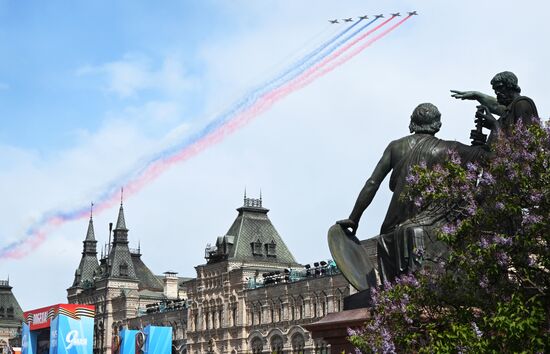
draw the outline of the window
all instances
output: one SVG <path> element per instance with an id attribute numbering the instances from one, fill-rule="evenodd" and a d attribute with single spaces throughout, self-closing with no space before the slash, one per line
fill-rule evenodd
<path id="1" fill-rule="evenodd" d="M 251 341 L 251 345 L 252 353 L 254 354 L 258 354 L 262 353 L 263 349 L 263 342 L 262 338 L 256 337 Z"/>
<path id="2" fill-rule="evenodd" d="M 259 239 L 256 241 L 251 243 L 252 248 L 252 252 L 254 256 L 261 256 L 263 255 L 262 250 L 262 243 Z"/>
<path id="3" fill-rule="evenodd" d="M 128 265 L 125 263 L 119 265 L 119 275 L 122 277 L 127 277 L 128 275 Z"/>
<path id="4" fill-rule="evenodd" d="M 303 354 L 305 353 L 304 349 L 305 345 L 305 341 L 303 335 L 299 334 L 301 333 L 297 333 L 292 336 L 291 342 L 292 346 L 292 352 L 295 353 L 299 354 Z"/>
<path id="5" fill-rule="evenodd" d="M 270 243 L 265 244 L 265 252 L 268 257 L 276 257 L 276 244 L 274 241 L 270 241 L 272 242 Z"/>
<path id="6" fill-rule="evenodd" d="M 277 335 L 276 335 L 272 337 L 271 342 L 271 353 L 274 354 L 282 354 L 283 352 L 283 339 L 281 336 Z"/>
<path id="7" fill-rule="evenodd" d="M 232 310 L 232 325 L 235 326 L 237 325 L 237 309 L 235 306 Z"/>
<path id="8" fill-rule="evenodd" d="M 13 307 L 9 307 L 8 309 L 7 307 L 7 318 L 9 319 L 13 319 L 14 317 L 14 309 Z"/>

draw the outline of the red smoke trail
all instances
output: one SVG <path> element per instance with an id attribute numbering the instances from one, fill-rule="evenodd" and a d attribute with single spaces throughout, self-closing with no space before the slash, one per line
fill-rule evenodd
<path id="1" fill-rule="evenodd" d="M 364 43 L 360 46 L 356 48 L 345 56 L 336 61 L 330 63 L 330 66 L 326 67 L 321 70 L 317 70 L 309 77 L 304 78 L 302 77 L 297 78 L 291 85 L 293 87 L 291 91 L 294 91 L 308 85 L 310 83 L 332 71 L 336 68 L 344 64 L 373 44 L 377 41 L 384 37 L 401 25 L 407 20 L 413 16 L 410 15 L 405 17 L 398 22 L 394 24 L 380 33 L 376 35 Z"/>
<path id="2" fill-rule="evenodd" d="M 252 106 L 224 124 L 217 129 L 200 140 L 181 151 L 163 160 L 158 161 L 150 165 L 143 174 L 127 184 L 125 190 L 127 196 L 137 193 L 147 184 L 155 179 L 172 165 L 190 158 L 221 141 L 227 136 L 249 123 L 253 119 L 270 108 L 281 99 L 321 77 L 350 60 L 371 45 L 391 32 L 412 16 L 407 16 L 398 22 L 353 50 L 342 58 L 336 60 L 356 44 L 395 18 L 393 17 L 385 21 L 344 46 L 294 80 L 260 97 Z M 15 247 L 3 254 L 1 258 L 19 258 L 23 257 L 40 245 L 44 240 L 47 234 L 67 221 L 60 217 L 52 217 L 41 227 L 34 231 L 33 235 L 23 243 L 29 247 L 24 250 L 20 247 Z M 97 213 L 117 204 L 120 200 L 114 195 L 96 207 Z"/>
<path id="3" fill-rule="evenodd" d="M 366 42 L 357 48 L 348 55 L 333 63 L 333 61 L 343 54 L 354 45 L 395 18 L 390 18 L 359 37 L 355 40 L 349 43 L 295 80 L 260 97 L 256 103 L 248 109 L 223 125 L 215 131 L 178 153 L 167 158 L 154 163 L 139 177 L 135 180 L 130 182 L 125 188 L 127 195 L 131 195 L 137 192 L 150 182 L 155 179 L 172 165 L 179 162 L 184 161 L 198 154 L 213 145 L 219 142 L 229 135 L 248 123 L 254 118 L 268 109 L 274 104 L 291 93 L 308 85 L 312 82 L 348 61 L 374 43 L 387 35 L 412 16 L 407 16 L 398 22 Z M 330 63 L 330 67 L 322 68 Z M 117 202 L 115 198 L 113 204 Z"/>

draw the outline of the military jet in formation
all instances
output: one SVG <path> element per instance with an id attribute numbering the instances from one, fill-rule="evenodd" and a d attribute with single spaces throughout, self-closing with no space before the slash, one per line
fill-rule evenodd
<path id="1" fill-rule="evenodd" d="M 346 22 L 353 22 L 353 17 L 348 17 L 350 18 L 345 18 L 341 19 L 341 21 Z M 335 20 L 327 20 L 332 24 L 336 24 L 343 23 L 338 21 L 338 19 L 333 19 Z M 390 13 L 391 17 L 399 17 L 402 15 L 398 12 L 394 13 Z M 368 19 L 368 15 L 364 15 L 362 16 L 358 16 L 359 21 L 360 20 L 364 20 Z M 407 12 L 409 16 L 418 15 L 417 11 L 410 11 L 412 12 Z M 385 18 L 384 17 L 384 14 L 374 15 L 375 19 L 381 18 Z"/>

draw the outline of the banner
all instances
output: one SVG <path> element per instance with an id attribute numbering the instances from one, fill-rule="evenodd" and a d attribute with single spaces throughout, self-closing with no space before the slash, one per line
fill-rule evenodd
<path id="1" fill-rule="evenodd" d="M 49 348 L 49 354 L 93 354 L 94 317 L 95 313 L 94 306 L 89 305 L 71 304 L 60 304 L 25 312 L 24 315 L 22 349 L 22 354 L 37 354 L 38 337 L 40 337 L 40 345 Z"/>
<path id="2" fill-rule="evenodd" d="M 145 343 L 144 354 L 171 354 L 172 340 L 172 327 L 162 327 L 152 326 L 148 325 L 150 326 L 145 327 L 144 331 L 146 339 Z"/>

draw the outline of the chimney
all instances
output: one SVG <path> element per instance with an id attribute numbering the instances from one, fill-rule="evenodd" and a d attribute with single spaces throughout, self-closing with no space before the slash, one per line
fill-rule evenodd
<path id="1" fill-rule="evenodd" d="M 178 279 L 177 272 L 168 271 L 163 273 L 164 275 L 163 283 L 164 287 L 164 296 L 169 299 L 174 299 L 178 298 Z"/>

